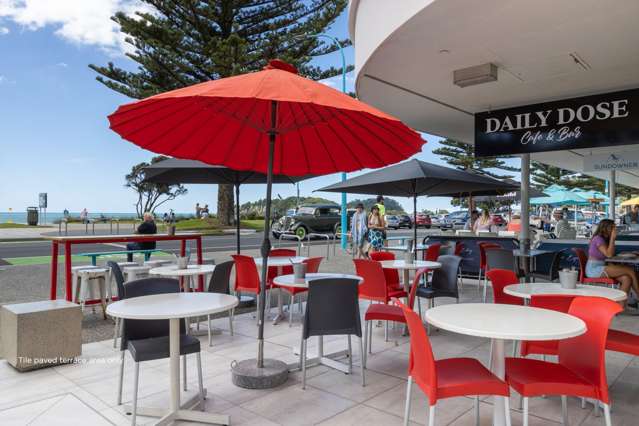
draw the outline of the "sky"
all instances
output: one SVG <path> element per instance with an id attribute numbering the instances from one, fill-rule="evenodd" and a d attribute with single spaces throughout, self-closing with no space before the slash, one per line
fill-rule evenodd
<path id="1" fill-rule="evenodd" d="M 123 55 L 128 48 L 111 17 L 118 10 L 132 11 L 142 6 L 133 0 L 0 0 L 0 212 L 25 210 L 27 206 L 37 205 L 38 193 L 48 192 L 49 211 L 61 211 L 65 208 L 75 213 L 86 207 L 91 213 L 133 212 L 136 196 L 132 190 L 124 187 L 124 177 L 134 164 L 149 160 L 154 154 L 125 141 L 109 129 L 107 116 L 129 99 L 110 90 L 95 80 L 96 73 L 87 67 L 88 63 L 102 65 L 110 61 L 121 67 L 131 67 L 135 64 Z M 191 212 L 196 202 L 216 208 L 217 185 L 188 185 L 188 194 L 165 204 L 159 211 Z M 300 182 L 301 196 L 313 195 L 339 201 L 339 194 L 311 192 L 339 180 L 339 175 L 330 175 Z M 415 157 L 425 161 L 444 164 L 432 151 L 438 144 L 439 137 L 423 134 L 427 142 Z M 452 209 L 448 199 L 420 197 L 417 209 Z M 265 197 L 265 185 L 248 185 L 242 188 L 241 202 L 252 201 Z M 347 38 L 347 17 L 345 12 L 330 29 L 329 34 Z M 296 194 L 294 185 L 275 185 L 272 193 L 285 197 Z M 316 64 L 341 66 L 339 54 L 335 53 L 318 59 Z M 407 211 L 412 211 L 412 200 L 397 198 Z M 353 64 L 353 48 L 346 48 L 346 63 Z M 324 82 L 339 89 L 340 76 Z M 347 79 L 348 90 L 353 90 L 354 78 L 351 72 Z"/>

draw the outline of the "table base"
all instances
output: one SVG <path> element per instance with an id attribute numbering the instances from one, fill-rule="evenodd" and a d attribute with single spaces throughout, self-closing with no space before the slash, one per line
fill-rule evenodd
<path id="1" fill-rule="evenodd" d="M 336 360 L 335 358 L 347 356 L 349 352 L 346 349 L 328 354 L 316 354 L 306 359 L 306 368 L 322 365 L 335 369 L 347 374 L 351 374 L 351 369 L 348 364 L 344 364 Z M 288 364 L 290 372 L 301 371 L 301 366 L 298 362 Z M 301 348 L 297 347 L 293 349 L 294 355 L 299 356 Z"/>
<path id="2" fill-rule="evenodd" d="M 503 380 L 505 379 L 505 341 L 502 339 L 491 339 L 492 355 L 491 362 L 492 372 L 499 378 Z M 510 421 L 506 419 L 505 409 L 506 405 L 505 397 L 498 396 L 494 396 L 493 413 L 493 426 L 510 426 Z"/>

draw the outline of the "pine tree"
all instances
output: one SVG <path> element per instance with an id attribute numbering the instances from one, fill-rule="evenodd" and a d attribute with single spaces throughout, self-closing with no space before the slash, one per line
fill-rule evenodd
<path id="1" fill-rule="evenodd" d="M 533 185 L 539 189 L 542 190 L 547 187 L 555 184 L 559 185 L 568 186 L 570 182 L 570 178 L 577 173 L 553 166 L 533 161 L 531 164 L 531 180 Z"/>
<path id="2" fill-rule="evenodd" d="M 96 79 L 109 88 L 132 98 L 138 99 L 201 82 L 227 77 L 261 69 L 269 59 L 279 58 L 295 65 L 302 75 L 317 80 L 326 79 L 341 73 L 341 69 L 332 68 L 322 69 L 311 64 L 313 58 L 336 51 L 338 47 L 319 38 L 311 38 L 306 36 L 324 32 L 345 9 L 348 0 L 140 0 L 154 10 L 150 13 L 138 13 L 132 17 L 120 11 L 112 18 L 127 36 L 126 40 L 133 48 L 133 52 L 126 55 L 138 65 L 137 71 L 129 71 L 109 63 L 105 66 L 88 65 L 99 74 Z M 218 192 L 218 219 L 221 225 L 229 225 L 233 219 L 233 188 L 229 185 L 220 185 Z M 343 46 L 351 45 L 349 40 L 340 40 Z"/>
<path id="3" fill-rule="evenodd" d="M 434 149 L 432 153 L 442 156 L 445 161 L 449 164 L 460 170 L 475 171 L 479 171 L 486 175 L 500 179 L 514 177 L 510 175 L 499 175 L 487 169 L 494 169 L 513 172 L 521 170 L 519 168 L 510 166 L 506 162 L 501 159 L 493 157 L 487 158 L 478 158 L 474 156 L 474 149 L 473 145 L 448 138 L 438 143 L 442 146 Z"/>

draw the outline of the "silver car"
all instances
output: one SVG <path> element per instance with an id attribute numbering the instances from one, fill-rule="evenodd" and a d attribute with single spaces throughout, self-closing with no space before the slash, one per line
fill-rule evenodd
<path id="1" fill-rule="evenodd" d="M 400 225 L 400 219 L 398 216 L 394 215 L 385 215 L 386 223 L 387 228 L 392 229 L 399 229 Z"/>

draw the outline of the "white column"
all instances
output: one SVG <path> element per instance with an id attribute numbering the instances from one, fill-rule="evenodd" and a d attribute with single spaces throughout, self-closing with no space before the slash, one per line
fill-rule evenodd
<path id="1" fill-rule="evenodd" d="M 521 154 L 521 186 L 520 190 L 521 194 L 521 223 L 520 240 L 521 246 L 528 248 L 530 247 L 529 216 L 529 198 L 530 176 L 530 154 Z"/>
<path id="2" fill-rule="evenodd" d="M 615 206 L 616 192 L 616 173 L 615 169 L 610 171 L 609 186 L 609 209 L 610 219 L 615 220 L 616 216 Z"/>

